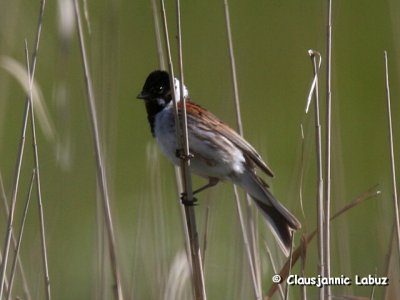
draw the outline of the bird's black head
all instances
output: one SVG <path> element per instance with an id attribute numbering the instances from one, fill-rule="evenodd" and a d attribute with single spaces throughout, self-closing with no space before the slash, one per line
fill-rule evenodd
<path id="1" fill-rule="evenodd" d="M 138 99 L 142 99 L 146 101 L 156 100 L 158 98 L 162 98 L 165 100 L 171 100 L 172 98 L 169 75 L 166 71 L 157 70 L 150 73 L 147 78 L 144 85 L 142 90 L 137 97 Z"/>
<path id="2" fill-rule="evenodd" d="M 165 71 L 157 70 L 150 73 L 147 78 L 143 87 L 142 91 L 138 94 L 137 99 L 143 99 L 145 102 L 148 118 L 153 136 L 154 136 L 154 128 L 155 116 L 167 106 L 172 99 L 172 94 L 171 92 L 169 74 Z"/>

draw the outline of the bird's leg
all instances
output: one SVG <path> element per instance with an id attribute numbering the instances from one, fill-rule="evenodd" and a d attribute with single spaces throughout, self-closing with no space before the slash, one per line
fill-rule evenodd
<path id="1" fill-rule="evenodd" d="M 192 198 L 191 200 L 188 200 L 187 193 L 182 191 L 180 199 L 182 204 L 186 206 L 195 206 L 197 201 L 198 200 L 194 197 L 193 196 L 196 193 L 192 193 Z M 189 153 L 187 156 L 184 152 L 184 149 L 180 148 L 181 149 L 176 149 L 175 154 L 176 157 L 182 160 L 187 161 L 193 158 L 194 157 L 193 154 Z"/>
<path id="2" fill-rule="evenodd" d="M 199 188 L 194 191 L 193 190 L 193 195 L 194 195 L 205 190 L 214 186 L 217 184 L 218 184 L 219 180 L 220 179 L 216 178 L 210 177 L 209 180 L 209 182 L 205 185 Z"/>
<path id="3" fill-rule="evenodd" d="M 216 185 L 219 181 L 219 179 L 217 178 L 209 178 L 209 182 L 205 185 L 199 188 L 192 192 L 192 195 L 194 195 L 198 193 Z M 191 201 L 187 199 L 187 195 L 184 191 L 182 194 L 181 192 L 181 202 L 183 205 L 192 206 L 196 205 L 197 200 L 194 196 L 193 199 Z"/>

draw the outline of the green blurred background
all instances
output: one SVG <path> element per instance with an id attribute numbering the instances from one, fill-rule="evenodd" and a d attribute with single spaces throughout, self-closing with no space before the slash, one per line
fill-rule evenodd
<path id="1" fill-rule="evenodd" d="M 128 299 L 163 299 L 171 283 L 167 279 L 184 248 L 184 242 L 173 168 L 158 150 L 150 133 L 143 104 L 135 99 L 148 73 L 159 68 L 151 1 L 111 1 L 87 1 L 87 15 L 84 25 L 106 166 L 124 288 Z M 333 111 L 332 212 L 336 211 L 373 185 L 378 184 L 382 194 L 350 211 L 332 223 L 332 274 L 349 276 L 374 274 L 383 275 L 394 220 L 392 198 L 386 112 L 383 51 L 388 50 L 395 140 L 395 150 L 400 149 L 399 59 L 400 3 L 394 0 L 369 1 L 333 1 L 332 97 Z M 306 50 L 315 49 L 323 54 L 322 75 L 325 71 L 325 1 L 230 1 L 230 9 L 244 131 L 246 137 L 267 161 L 277 176 L 269 182 L 274 194 L 302 221 L 303 229 L 295 241 L 298 246 L 300 234 L 312 231 L 316 226 L 314 129 L 313 110 L 306 116 L 304 110 L 312 78 L 312 66 Z M 96 207 L 96 169 L 78 41 L 74 25 L 72 0 L 47 1 L 35 78 L 42 91 L 56 135 L 50 140 L 38 129 L 38 142 L 52 293 L 54 299 L 112 299 L 112 286 L 101 215 Z M 193 100 L 212 111 L 228 124 L 236 126 L 223 5 L 222 1 L 182 1 L 183 53 L 185 80 Z M 201 237 L 204 232 L 206 212 L 209 207 L 209 235 L 205 261 L 206 287 L 209 299 L 254 299 L 231 186 L 223 184 L 199 196 L 200 204 L 196 209 Z M 25 93 L 15 78 L 2 67 L 0 73 L 0 169 L 7 197 L 11 198 L 15 164 L 22 123 Z M 40 1 L 0 1 L 0 56 L 14 59 L 25 67 L 24 38 L 33 49 Z M 36 196 L 29 211 L 21 253 L 33 299 L 44 299 Z M 279 267 L 285 261 L 270 234 L 260 221 L 263 290 L 265 294 L 271 283 L 272 272 L 264 245 L 266 239 Z M 28 131 L 16 216 L 18 228 L 33 165 L 31 135 Z M 174 58 L 176 62 L 175 2 L 167 1 L 167 11 Z M 369 296 L 372 288 L 351 286 L 333 288 L 334 295 Z M 316 244 L 314 240 L 309 246 L 306 272 L 310 276 L 317 275 Z M 398 256 L 394 250 L 391 277 L 392 299 L 399 295 Z M 303 198 L 304 216 L 299 201 L 301 165 L 304 169 Z M 0 222 L 1 244 L 6 230 L 6 216 L 1 212 Z M 184 282 L 182 299 L 190 298 L 190 283 Z M 319 293 L 316 287 L 308 288 L 309 299 L 315 299 Z M 321 102 L 324 98 L 325 76 L 321 75 Z M 20 280 L 16 279 L 15 295 L 22 295 Z M 376 287 L 375 299 L 383 298 L 383 288 Z M 291 293 L 293 299 L 298 298 L 299 289 L 293 286 Z M 194 178 L 195 187 L 204 183 L 201 179 Z M 301 139 L 301 123 L 305 131 L 305 140 Z M 305 150 L 302 161 L 302 142 Z"/>

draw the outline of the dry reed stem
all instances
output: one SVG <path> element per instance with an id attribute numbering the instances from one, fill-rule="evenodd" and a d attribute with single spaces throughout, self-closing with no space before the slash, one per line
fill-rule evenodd
<path id="1" fill-rule="evenodd" d="M 262 299 L 261 274 L 260 267 L 258 263 L 260 255 L 255 232 L 255 224 L 250 196 L 246 195 L 248 229 L 246 229 L 243 217 L 239 217 L 244 243 L 248 257 L 249 263 L 251 270 L 252 280 L 256 299 Z M 237 127 L 240 135 L 243 137 L 243 129 L 241 117 L 240 103 L 239 96 L 237 78 L 235 58 L 234 53 L 230 19 L 229 7 L 228 0 L 224 0 L 225 23 L 226 25 L 228 45 L 231 69 L 232 81 Z M 239 216 L 242 215 L 240 201 L 236 186 L 234 186 L 234 192 L 236 204 L 238 210 Z M 248 236 L 248 232 L 250 232 L 250 239 Z"/>
<path id="2" fill-rule="evenodd" d="M 368 199 L 378 195 L 381 193 L 377 188 L 377 185 L 372 187 L 362 194 L 353 199 L 350 203 L 346 205 L 341 209 L 331 216 L 330 221 L 332 221 L 344 213 Z M 292 261 L 288 260 L 286 262 L 279 273 L 282 279 L 281 282 L 285 282 L 289 274 L 290 268 L 294 266 L 300 257 L 303 250 L 301 248 L 304 243 L 297 247 L 292 256 Z M 264 298 L 264 300 L 269 300 L 271 298 L 278 288 L 278 284 L 273 283 L 267 294 Z M 313 239 L 317 233 L 316 229 L 305 237 L 305 244 L 308 245 Z"/>
<path id="3" fill-rule="evenodd" d="M 38 149 L 36 135 L 36 130 L 34 110 L 34 103 L 32 93 L 33 77 L 30 76 L 29 61 L 29 57 L 27 43 L 25 39 L 25 48 L 27 68 L 28 72 L 29 90 L 29 94 L 28 99 L 30 102 L 30 114 L 32 137 L 32 142 L 34 158 L 35 172 L 35 177 L 37 197 L 38 202 L 40 231 L 40 236 L 42 251 L 42 256 L 44 271 L 44 279 L 46 295 L 46 299 L 49 300 L 51 299 L 51 292 L 50 279 L 48 265 L 47 250 L 45 230 L 45 226 L 43 206 L 41 191 L 40 171 Z"/>
<path id="4" fill-rule="evenodd" d="M 177 0 L 176 3 L 177 25 L 177 34 L 179 75 L 180 83 L 179 87 L 180 91 L 180 99 L 177 99 L 175 94 L 175 106 L 179 100 L 182 104 L 182 113 L 179 117 L 179 114 L 176 115 L 180 122 L 179 128 L 177 132 L 178 136 L 181 140 L 181 148 L 183 145 L 184 156 L 181 160 L 183 168 L 181 168 L 183 175 L 185 192 L 187 193 L 189 200 L 193 201 L 192 187 L 192 183 L 190 171 L 190 157 L 189 146 L 188 133 L 187 122 L 186 99 L 184 96 L 184 79 L 183 64 L 182 41 L 181 20 L 180 1 L 181 0 Z M 172 79 L 170 84 L 173 85 L 174 79 L 172 65 L 172 58 L 171 61 L 171 75 Z"/>
<path id="5" fill-rule="evenodd" d="M 397 246 L 398 254 L 400 257 L 400 222 L 399 213 L 398 198 L 396 182 L 396 173 L 395 166 L 394 147 L 393 135 L 392 118 L 391 103 L 390 90 L 389 79 L 388 62 L 387 53 L 388 52 L 384 51 L 385 75 L 385 80 L 387 104 L 388 131 L 389 144 L 390 150 L 390 157 L 391 169 L 392 183 L 393 201 L 396 226 L 395 226 L 397 238 Z"/>
<path id="6" fill-rule="evenodd" d="M 21 137 L 19 145 L 17 163 L 16 163 L 14 180 L 12 192 L 12 200 L 11 205 L 8 216 L 6 236 L 3 248 L 3 256 L 1 261 L 0 290 L 0 299 L 2 299 L 3 294 L 5 286 L 6 277 L 5 275 L 7 267 L 8 259 L 9 255 L 11 238 L 13 234 L 13 228 L 14 216 L 19 185 L 20 174 L 25 144 L 25 136 L 27 125 L 28 118 L 29 114 L 30 105 L 29 104 L 25 106 L 23 126 L 22 128 Z M 8 289 L 8 287 L 5 288 Z"/>
<path id="7" fill-rule="evenodd" d="M 162 38 L 160 27 L 159 12 L 157 6 L 156 0 L 151 0 L 153 20 L 156 39 L 156 45 L 159 62 L 160 69 L 165 70 L 167 66 L 166 65 L 167 58 L 163 49 Z M 189 235 L 187 227 L 185 223 L 185 210 L 184 206 L 180 205 L 179 206 L 181 217 L 183 233 L 185 237 L 185 245 L 186 253 L 189 258 L 190 255 L 190 242 Z M 179 195 L 183 192 L 183 186 L 181 178 L 180 169 L 178 166 L 174 166 L 174 173 L 175 177 L 176 189 Z"/>
<path id="8" fill-rule="evenodd" d="M 325 152 L 326 150 L 325 165 L 325 179 L 324 212 L 323 248 L 324 254 L 324 277 L 330 277 L 330 223 L 331 191 L 331 135 L 332 123 L 331 78 L 332 35 L 332 0 L 327 0 L 327 30 L 326 43 L 327 41 L 326 50 L 326 145 Z M 331 299 L 331 290 L 330 286 L 323 286 L 324 296 L 322 299 Z"/>
<path id="9" fill-rule="evenodd" d="M 369 298 L 370 300 L 374 300 L 375 288 L 376 290 L 376 285 L 373 285 L 371 291 L 370 297 Z M 376 277 L 376 274 L 375 275 Z"/>
<path id="10" fill-rule="evenodd" d="M 159 60 L 159 67 L 162 71 L 167 69 L 166 57 L 165 53 L 163 49 L 162 38 L 160 28 L 160 23 L 157 5 L 156 0 L 151 0 L 153 20 L 156 40 L 157 55 Z M 178 166 L 174 166 L 174 169 L 176 188 L 179 194 L 183 191 L 183 188 L 181 178 L 180 171 Z M 182 222 L 185 218 L 184 216 L 185 214 L 184 207 L 180 205 L 180 209 L 182 217 Z M 184 234 L 186 238 L 186 241 L 189 241 L 187 230 L 186 226 L 183 226 L 184 230 Z M 190 253 L 189 247 L 190 249 L 189 243 L 187 243 L 187 253 Z"/>
<path id="11" fill-rule="evenodd" d="M 97 252 L 96 253 L 97 271 L 96 282 L 97 286 L 95 291 L 95 295 L 96 299 L 101 300 L 105 299 L 106 294 L 105 291 L 106 284 L 105 275 L 105 271 L 106 253 L 105 249 L 107 245 L 106 246 L 104 235 L 105 237 L 105 231 L 103 219 L 103 213 L 101 205 L 96 205 L 96 242 L 97 246 L 96 248 Z M 96 194 L 99 194 L 98 187 L 96 188 Z"/>
<path id="12" fill-rule="evenodd" d="M 5 276 L 6 272 L 10 248 L 10 244 L 12 235 L 13 227 L 14 216 L 17 198 L 20 176 L 23 157 L 25 145 L 25 138 L 30 108 L 30 102 L 27 96 L 25 102 L 25 107 L 23 115 L 23 122 L 18 150 L 16 165 L 14 173 L 14 179 L 11 199 L 11 203 L 7 225 L 5 241 L 3 247 L 3 258 L 1 267 L 0 280 L 0 300 L 3 297 Z M 30 71 L 30 77 L 34 78 L 36 68 L 37 56 L 40 41 L 45 5 L 45 0 L 42 0 L 39 10 L 39 14 L 38 21 L 37 30 L 35 38 L 34 50 L 32 56 Z"/>
<path id="13" fill-rule="evenodd" d="M 289 256 L 289 269 L 288 274 L 290 274 L 292 269 L 293 263 L 292 265 L 293 255 L 293 247 L 294 235 L 292 231 L 291 238 L 291 244 Z M 289 290 L 290 286 L 287 284 L 286 283 L 285 290 L 285 298 L 283 299 L 288 300 L 289 298 Z M 301 254 L 303 253 L 301 250 Z"/>
<path id="14" fill-rule="evenodd" d="M 393 244 L 395 239 L 397 238 L 395 233 L 396 229 L 395 231 L 396 224 L 395 226 L 396 220 L 394 220 L 392 227 L 391 233 L 389 241 L 388 249 L 385 259 L 384 276 L 389 277 L 390 270 L 392 257 L 393 253 Z M 389 291 L 389 289 L 390 285 L 384 287 L 384 295 L 383 299 L 388 299 Z"/>
<path id="15" fill-rule="evenodd" d="M 110 260 L 115 287 L 115 297 L 119 300 L 123 300 L 123 293 L 121 283 L 121 279 L 120 270 L 117 258 L 115 237 L 110 206 L 110 202 L 106 176 L 102 154 L 99 132 L 98 122 L 96 114 L 95 100 L 86 52 L 82 26 L 81 21 L 81 17 L 78 0 L 74 0 L 75 17 L 77 24 L 77 33 L 78 35 L 85 83 L 90 116 L 90 120 L 93 142 L 95 153 L 97 172 L 97 181 L 99 185 L 103 209 L 107 232 Z"/>
<path id="16" fill-rule="evenodd" d="M 151 219 L 152 225 L 152 233 L 156 242 L 158 244 L 147 251 L 147 255 L 151 257 L 152 263 L 156 266 L 156 270 L 154 273 L 154 278 L 158 285 L 158 286 L 153 289 L 158 292 L 158 297 L 154 296 L 153 298 L 162 299 L 161 295 L 171 288 L 169 286 L 169 280 L 165 281 L 173 271 L 173 265 L 169 267 L 169 263 L 166 257 L 166 249 L 168 249 L 168 235 L 166 231 L 165 221 L 166 213 L 166 203 L 162 187 L 151 190 L 149 195 L 150 199 L 149 204 L 151 208 L 148 219 Z M 154 186 L 161 187 L 162 185 L 162 178 L 158 156 L 156 152 L 156 145 L 152 143 L 147 145 L 146 150 L 147 171 L 152 179 Z M 186 257 L 184 262 L 187 262 Z"/>
<path id="17" fill-rule="evenodd" d="M 304 277 L 306 276 L 305 270 L 307 257 L 307 246 L 308 248 L 306 236 L 303 234 L 301 238 L 301 252 L 300 256 L 301 262 L 301 269 L 300 267 L 301 272 L 301 276 Z M 307 285 L 302 285 L 301 288 L 301 300 L 305 300 L 307 299 L 306 286 Z"/>
<path id="18" fill-rule="evenodd" d="M 33 185 L 36 176 L 36 172 L 34 168 L 32 175 L 29 187 L 27 196 L 26 198 L 25 205 L 21 222 L 19 234 L 17 242 L 15 249 L 14 260 L 13 258 L 12 267 L 10 273 L 10 278 L 9 287 L 6 299 L 9 300 L 11 299 L 12 289 L 14 281 L 19 254 L 23 235 L 26 218 L 32 193 Z"/>
<path id="19" fill-rule="evenodd" d="M 238 86 L 237 81 L 236 66 L 234 53 L 232 35 L 231 31 L 230 16 L 229 9 L 228 0 L 224 0 L 224 8 L 227 33 L 227 36 L 229 53 L 231 69 L 232 81 L 234 96 L 235 109 L 236 115 L 237 127 L 241 136 L 243 136 L 243 128 L 241 118 L 240 102 L 239 97 Z"/>
<path id="20" fill-rule="evenodd" d="M 272 254 L 269 248 L 267 243 L 265 241 L 265 246 L 267 251 L 268 257 L 270 261 L 272 268 L 274 274 L 277 274 L 278 272 L 276 268 L 276 266 L 272 256 Z M 285 297 L 283 289 L 281 285 L 278 285 L 279 292 L 280 296 L 281 299 L 284 300 L 284 296 Z"/>
<path id="21" fill-rule="evenodd" d="M 205 218 L 204 230 L 203 241 L 203 248 L 202 252 L 203 264 L 203 271 L 205 275 L 205 260 L 208 243 L 208 238 L 210 226 L 209 227 L 210 211 L 210 207 L 208 206 L 206 207 Z"/>
<path id="22" fill-rule="evenodd" d="M 180 0 L 176 0 L 177 26 L 178 52 L 180 87 L 180 92 L 182 107 L 182 114 L 180 115 L 181 133 L 181 145 L 183 145 L 184 157 L 187 159 L 181 158 L 181 170 L 183 179 L 184 187 L 183 191 L 188 198 L 186 199 L 193 201 L 192 186 L 192 181 L 190 171 L 190 155 L 187 123 L 186 100 L 184 96 L 184 78 L 183 65 L 182 42 L 181 19 Z M 194 207 L 192 206 L 185 205 L 186 219 L 190 239 L 192 263 L 193 279 L 194 288 L 196 299 L 207 300 L 204 279 L 203 266 L 199 241 L 196 225 L 195 212 Z M 175 98 L 176 102 L 179 100 Z"/>
<path id="23" fill-rule="evenodd" d="M 25 271 L 22 264 L 21 258 L 18 254 L 17 259 L 17 263 L 21 277 L 22 285 L 24 293 L 24 296 L 26 300 L 31 300 L 31 294 L 27 283 Z M 0 193 L 3 200 L 4 208 L 6 214 L 7 219 L 9 215 L 9 208 L 7 198 L 5 194 L 5 191 L 1 174 L 1 171 L 0 174 Z M 15 237 L 14 232 L 12 232 L 12 238 L 14 249 L 16 249 L 17 245 L 17 241 Z"/>
<path id="24" fill-rule="evenodd" d="M 4 289 L 6 294 L 8 293 L 9 283 L 7 277 L 6 277 L 4 281 Z M 3 260 L 3 257 L 0 252 L 0 264 Z"/>
<path id="25" fill-rule="evenodd" d="M 320 120 L 319 97 L 319 90 L 318 71 L 321 64 L 321 57 L 319 53 L 313 50 L 309 50 L 309 54 L 312 60 L 315 86 L 314 91 L 314 96 L 315 132 L 316 157 L 317 167 L 317 214 L 318 247 L 318 272 L 321 276 L 325 276 L 325 266 L 326 260 L 325 256 L 326 252 L 324 250 L 325 245 L 324 218 L 325 213 L 324 208 L 324 198 L 323 191 L 324 187 L 322 163 L 322 148 L 321 127 Z M 324 299 L 324 287 L 319 290 L 320 295 L 320 299 Z"/>
<path id="26" fill-rule="evenodd" d="M 300 124 L 301 138 L 301 156 L 300 160 L 301 164 L 300 174 L 299 183 L 299 199 L 301 211 L 304 219 L 306 218 L 303 202 L 303 186 L 304 182 L 305 164 L 305 138 L 304 133 L 303 124 Z"/>
<path id="27" fill-rule="evenodd" d="M 162 45 L 162 36 L 160 30 L 160 23 L 157 6 L 156 0 L 151 0 L 153 18 L 154 26 L 156 41 L 156 46 L 159 62 L 160 69 L 166 70 L 166 60 Z"/>
<path id="28" fill-rule="evenodd" d="M 180 4 L 179 0 L 177 2 L 177 15 L 179 62 L 181 79 L 180 84 L 182 107 L 181 121 L 179 117 L 177 103 L 178 99 L 176 99 L 174 84 L 174 76 L 168 31 L 164 1 L 161 0 L 161 12 L 163 21 L 164 37 L 166 45 L 169 73 L 171 86 L 173 93 L 173 98 L 176 132 L 179 150 L 183 150 L 183 155 L 181 158 L 180 168 L 183 186 L 183 192 L 188 201 L 193 201 L 192 187 L 190 169 L 190 160 L 189 145 L 187 133 L 187 125 L 185 100 L 186 100 L 183 94 L 183 79 L 182 60 L 180 14 Z M 194 207 L 193 206 L 185 205 L 185 217 L 190 243 L 191 264 L 193 291 L 196 300 L 206 300 L 206 295 L 204 281 L 204 276 L 202 266 L 202 262 L 196 223 Z"/>
<path id="29" fill-rule="evenodd" d="M 257 277 L 254 264 L 255 263 L 252 255 L 251 248 L 248 236 L 246 229 L 245 223 L 242 210 L 240 205 L 238 191 L 236 186 L 234 186 L 234 193 L 236 201 L 236 206 L 238 213 L 240 223 L 242 232 L 244 247 L 246 251 L 246 254 L 249 264 L 251 275 L 253 287 L 255 294 L 256 299 L 260 299 L 261 295 L 259 295 L 258 291 L 259 291 L 257 283 Z"/>

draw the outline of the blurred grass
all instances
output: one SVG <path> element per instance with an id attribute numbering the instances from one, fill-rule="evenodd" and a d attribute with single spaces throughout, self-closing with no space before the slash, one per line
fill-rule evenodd
<path id="1" fill-rule="evenodd" d="M 136 299 L 161 299 L 172 263 L 184 246 L 172 168 L 156 149 L 150 134 L 143 105 L 135 99 L 148 73 L 158 66 L 150 1 L 99 1 L 88 3 L 91 31 L 87 38 L 109 178 L 118 245 L 127 295 L 132 288 Z M 333 82 L 333 212 L 375 183 L 380 183 L 382 195 L 379 199 L 367 202 L 339 219 L 332 226 L 333 275 L 382 274 L 393 220 L 386 131 L 383 50 L 388 49 L 390 63 L 393 111 L 399 111 L 399 61 L 396 55 L 398 48 L 399 3 L 391 0 L 377 5 L 374 1 L 334 3 Z M 251 5 L 232 0 L 230 6 L 245 137 L 258 149 L 277 175 L 271 183 L 274 194 L 299 217 L 298 188 L 300 146 L 300 123 L 304 122 L 306 130 L 306 176 L 304 196 L 306 216 L 302 227 L 311 230 L 315 225 L 315 194 L 312 121 L 303 114 L 312 73 L 306 50 L 312 48 L 324 52 L 324 7 L 321 1 L 256 2 Z M 42 132 L 38 132 L 40 158 L 49 252 L 51 282 L 54 299 L 97 299 L 96 193 L 95 167 L 76 35 L 74 30 L 70 40 L 60 39 L 56 1 L 48 1 L 36 76 L 56 127 L 57 139 L 48 143 Z M 206 107 L 231 125 L 235 124 L 229 73 L 229 65 L 222 2 L 182 2 L 183 45 L 186 83 L 194 101 Z M 207 291 L 210 299 L 247 299 L 253 296 L 231 188 L 227 185 L 221 185 L 200 196 L 200 204 L 196 209 L 202 233 L 206 206 L 210 205 L 210 233 L 205 265 Z M 0 69 L 0 169 L 9 198 L 22 118 L 24 92 L 10 75 Z M 0 54 L 24 62 L 23 42 L 26 37 L 32 47 L 39 5 L 37 1 L 18 0 L 0 2 Z M 41 269 L 37 213 L 33 200 L 22 246 L 22 255 L 35 299 L 43 299 L 41 279 L 36 272 Z M 28 133 L 17 214 L 18 219 L 32 169 L 31 137 Z M 370 288 L 352 286 L 334 287 L 335 294 L 369 295 Z M 269 288 L 271 273 L 266 252 L 262 250 L 263 292 Z M 316 247 L 310 244 L 307 274 L 316 275 Z M 395 149 L 399 149 L 400 120 L 394 112 Z M 171 29 L 174 29 L 174 5 L 167 2 Z M 111 295 L 111 278 L 107 277 L 104 299 Z M 274 250 L 275 244 L 268 231 L 261 231 Z M 317 288 L 307 288 L 311 299 L 317 295 Z M 383 296 L 383 288 L 376 288 L 376 300 Z M 393 283 L 398 281 L 398 270 L 394 268 Z M 0 224 L 7 223 L 2 212 Z M 195 187 L 204 182 L 195 178 Z M 292 295 L 295 300 L 297 288 L 293 288 Z M 5 229 L 3 224 L 0 228 L 1 238 Z M 17 284 L 15 296 L 21 291 Z M 399 296 L 397 283 L 394 287 Z"/>

